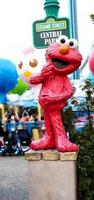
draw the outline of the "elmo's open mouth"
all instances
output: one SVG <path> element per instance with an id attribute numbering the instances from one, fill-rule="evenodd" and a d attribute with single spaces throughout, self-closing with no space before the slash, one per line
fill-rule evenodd
<path id="1" fill-rule="evenodd" d="M 61 69 L 66 68 L 64 67 L 68 67 L 66 66 L 70 64 L 66 61 L 63 61 L 56 58 L 55 59 L 54 57 L 53 62 L 56 68 Z"/>

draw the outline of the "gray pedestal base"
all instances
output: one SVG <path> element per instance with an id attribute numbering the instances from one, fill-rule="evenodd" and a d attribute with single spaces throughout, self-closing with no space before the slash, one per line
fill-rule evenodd
<path id="1" fill-rule="evenodd" d="M 26 153 L 25 157 L 28 161 L 28 172 L 29 178 L 28 182 L 29 188 L 29 200 L 74 200 L 78 199 L 75 197 L 77 196 L 76 191 L 76 163 L 77 153 L 72 152 L 64 153 L 59 153 L 58 151 L 54 151 L 48 150 L 50 151 L 30 151 Z"/>

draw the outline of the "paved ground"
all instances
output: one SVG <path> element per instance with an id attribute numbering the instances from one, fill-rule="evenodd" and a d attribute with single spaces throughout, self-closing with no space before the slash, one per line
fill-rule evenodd
<path id="1" fill-rule="evenodd" d="M 24 156 L 13 157 L 9 157 L 5 156 L 7 157 L 0 157 L 0 200 L 28 200 L 28 167 L 28 160 L 27 162 L 24 158 Z"/>

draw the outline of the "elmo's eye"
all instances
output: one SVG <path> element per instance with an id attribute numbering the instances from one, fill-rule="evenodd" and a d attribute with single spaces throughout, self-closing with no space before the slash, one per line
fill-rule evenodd
<path id="1" fill-rule="evenodd" d="M 58 38 L 57 43 L 62 44 L 66 44 L 68 40 L 68 37 L 64 35 L 62 35 Z"/>
<path id="2" fill-rule="evenodd" d="M 36 59 L 32 59 L 29 61 L 29 65 L 32 67 L 36 67 L 38 65 L 38 61 Z"/>
<path id="3" fill-rule="evenodd" d="M 19 69 L 22 69 L 23 64 L 21 60 L 18 64 Z"/>
<path id="4" fill-rule="evenodd" d="M 75 39 L 69 39 L 68 42 L 69 47 L 72 48 L 77 48 L 78 46 L 78 41 Z"/>

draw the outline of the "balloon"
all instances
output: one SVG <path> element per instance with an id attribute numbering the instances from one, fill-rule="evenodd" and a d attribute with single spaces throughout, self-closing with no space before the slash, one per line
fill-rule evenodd
<path id="1" fill-rule="evenodd" d="M 94 74 L 94 48 L 93 51 L 91 53 L 89 60 L 89 65 L 91 73 Z"/>
<path id="2" fill-rule="evenodd" d="M 24 82 L 28 83 L 28 84 L 31 89 L 32 91 L 33 89 L 33 93 L 36 94 L 36 98 L 37 100 L 38 96 L 41 86 L 41 84 L 35 85 L 31 85 L 29 84 L 29 80 L 31 76 L 36 74 L 41 71 L 42 68 L 44 63 L 45 57 L 43 56 L 43 52 L 40 50 L 34 49 L 36 48 L 28 47 L 30 48 L 26 48 L 25 51 L 24 49 L 21 55 L 21 59 L 20 57 L 17 67 L 18 75 L 19 75 L 19 79 L 23 80 Z"/>
<path id="3" fill-rule="evenodd" d="M 10 90 L 16 86 L 18 80 L 18 76 L 16 66 L 13 62 L 7 59 L 2 58 L 1 60 L 0 58 L 0 103 L 5 103 L 7 99 L 6 100 L 6 95 Z"/>
<path id="4" fill-rule="evenodd" d="M 29 85 L 21 80 L 19 80 L 18 83 L 15 88 L 11 90 L 10 94 L 16 94 L 21 95 L 27 90 L 30 88 Z"/>

